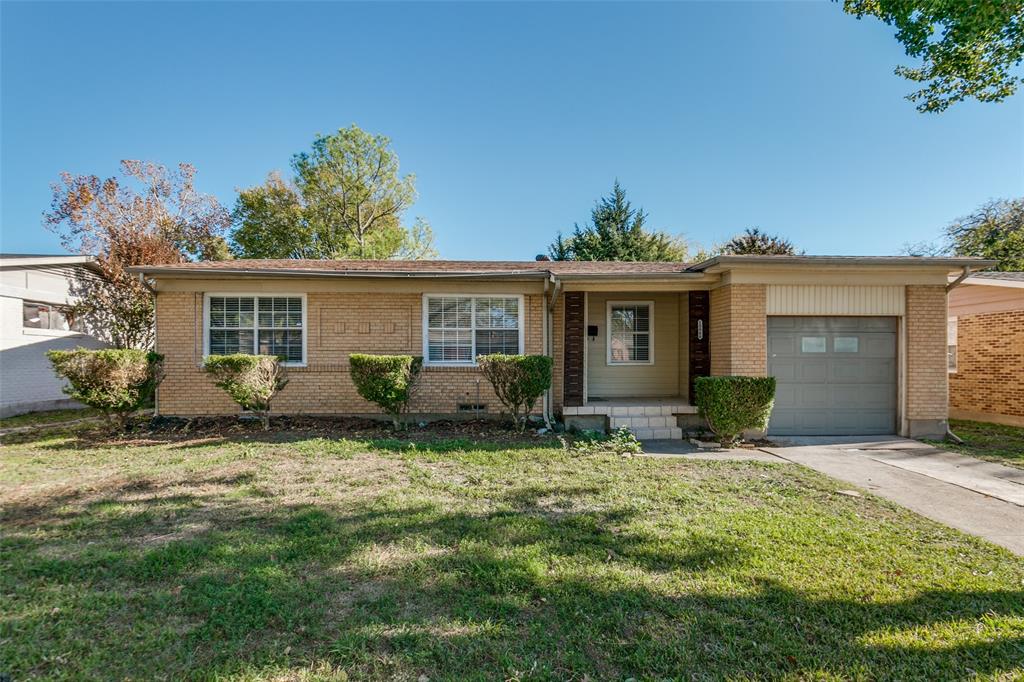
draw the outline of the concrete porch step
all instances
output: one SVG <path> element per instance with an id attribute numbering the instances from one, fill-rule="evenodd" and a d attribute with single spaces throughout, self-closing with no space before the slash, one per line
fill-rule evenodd
<path id="1" fill-rule="evenodd" d="M 677 419 L 673 416 L 636 416 L 632 417 L 609 417 L 609 427 L 614 430 L 624 427 L 628 429 L 639 439 L 682 439 L 682 429 L 677 426 Z"/>

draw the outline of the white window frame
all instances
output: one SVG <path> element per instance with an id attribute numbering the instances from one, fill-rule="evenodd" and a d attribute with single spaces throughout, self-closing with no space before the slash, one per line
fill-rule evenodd
<path id="1" fill-rule="evenodd" d="M 467 293 L 423 293 L 422 298 L 422 354 L 424 366 L 437 367 L 474 367 L 478 366 L 476 358 L 476 299 L 487 298 L 515 298 L 518 302 L 518 345 L 520 354 L 525 353 L 525 298 L 524 294 L 500 293 Z M 471 339 L 471 361 L 429 361 L 429 302 L 430 298 L 471 298 L 472 314 L 472 325 L 470 329 Z"/>
<path id="2" fill-rule="evenodd" d="M 308 339 L 309 333 L 307 295 L 303 293 L 281 292 L 205 292 L 203 303 L 203 360 L 210 356 L 210 299 L 217 297 L 242 298 L 254 298 L 254 342 L 253 355 L 258 351 L 259 314 L 259 298 L 300 298 L 302 310 L 302 362 L 296 362 L 284 361 L 282 365 L 288 367 L 306 367 L 308 362 Z"/>
<path id="3" fill-rule="evenodd" d="M 959 327 L 958 316 L 949 316 L 947 319 L 947 374 L 956 374 L 958 370 L 959 359 L 958 354 L 958 347 Z M 949 367 L 949 345 L 954 349 L 952 354 L 953 366 Z M 950 341 L 949 336 L 950 328 L 951 324 L 955 330 L 955 337 Z"/>
<path id="4" fill-rule="evenodd" d="M 653 365 L 655 361 L 655 305 L 653 300 L 608 300 L 606 306 L 606 365 L 611 366 L 622 366 Z M 622 306 L 640 306 L 641 304 L 649 307 L 649 326 L 648 335 L 649 339 L 648 360 L 644 361 L 617 361 L 612 359 L 612 313 L 613 307 Z"/>

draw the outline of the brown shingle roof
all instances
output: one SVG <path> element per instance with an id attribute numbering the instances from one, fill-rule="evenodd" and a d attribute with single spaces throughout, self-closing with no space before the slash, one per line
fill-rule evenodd
<path id="1" fill-rule="evenodd" d="M 399 260 L 315 260 L 293 259 L 239 259 L 223 261 L 205 261 L 159 266 L 144 266 L 134 269 L 142 272 L 225 273 L 281 271 L 319 273 L 391 273 L 437 274 L 474 273 L 501 274 L 534 273 L 539 275 L 548 272 L 558 275 L 571 274 L 670 274 L 684 272 L 689 264 L 676 262 L 539 261 Z"/>
<path id="2" fill-rule="evenodd" d="M 988 272 L 973 273 L 970 277 L 979 278 L 1019 282 L 1024 282 L 1024 272 L 1014 271 L 992 271 Z"/>

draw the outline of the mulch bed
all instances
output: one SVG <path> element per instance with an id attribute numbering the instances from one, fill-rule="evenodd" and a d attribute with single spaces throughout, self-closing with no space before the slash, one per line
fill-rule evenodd
<path id="1" fill-rule="evenodd" d="M 397 440 L 409 442 L 426 442 L 448 440 L 485 441 L 498 444 L 543 446 L 560 444 L 553 433 L 538 434 L 536 425 L 519 434 L 506 423 L 493 420 L 442 420 L 411 424 L 404 430 L 395 430 L 388 422 L 365 418 L 304 416 L 272 416 L 270 431 L 264 431 L 259 420 L 233 416 L 188 418 L 159 416 L 151 418 L 137 418 L 130 423 L 125 433 L 115 434 L 104 427 L 80 431 L 76 434 L 79 440 L 94 444 L 122 445 L 201 440 L 213 438 L 270 442 L 284 442 L 317 437 L 360 440 Z"/>

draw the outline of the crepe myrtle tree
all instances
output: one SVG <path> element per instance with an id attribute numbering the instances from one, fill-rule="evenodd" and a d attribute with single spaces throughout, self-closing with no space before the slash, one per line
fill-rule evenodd
<path id="1" fill-rule="evenodd" d="M 124 430 L 132 413 L 150 403 L 157 386 L 163 378 L 163 356 L 153 352 L 139 349 L 106 349 L 94 350 L 79 348 L 72 350 L 50 350 L 47 355 L 57 375 L 67 380 L 69 385 L 63 391 L 72 398 L 86 405 L 101 410 L 116 430 Z"/>
<path id="2" fill-rule="evenodd" d="M 422 357 L 407 355 L 386 355 L 350 354 L 349 359 L 350 375 L 359 395 L 365 399 L 377 405 L 390 416 L 395 429 L 402 429 L 402 416 L 406 411 L 415 391 L 422 364 Z"/>
<path id="3" fill-rule="evenodd" d="M 214 380 L 217 386 L 226 391 L 231 398 L 245 410 L 252 412 L 260 418 L 264 431 L 269 430 L 271 405 L 274 397 L 289 383 L 280 357 L 266 355 L 232 354 L 208 356 L 205 362 L 205 370 Z"/>
<path id="4" fill-rule="evenodd" d="M 521 432 L 525 430 L 526 419 L 538 400 L 551 385 L 552 377 L 552 358 L 541 355 L 521 355 L 492 354 L 480 356 L 477 360 L 481 371 L 492 386 L 498 399 L 508 409 L 514 427 Z"/>

